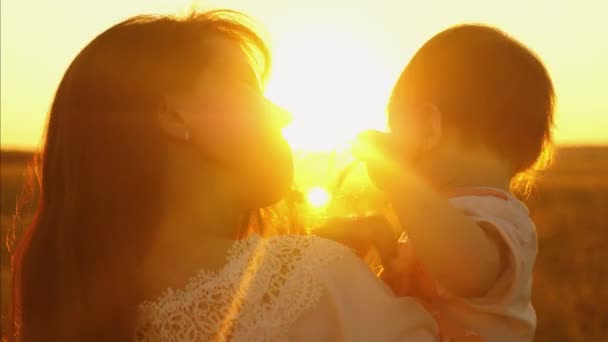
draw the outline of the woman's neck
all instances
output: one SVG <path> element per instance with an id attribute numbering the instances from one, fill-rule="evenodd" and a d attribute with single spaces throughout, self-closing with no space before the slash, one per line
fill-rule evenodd
<path id="1" fill-rule="evenodd" d="M 160 231 L 168 231 L 169 235 L 187 243 L 211 237 L 218 238 L 233 239 L 238 233 L 239 225 L 243 211 L 239 207 L 230 190 L 224 173 L 206 165 L 194 155 L 192 158 L 175 158 L 175 161 L 167 165 L 167 176 L 163 197 L 164 209 L 161 216 Z"/>
<path id="2" fill-rule="evenodd" d="M 162 200 L 163 207 L 158 216 L 160 218 L 157 225 L 148 229 L 155 229 L 151 236 L 145 259 L 142 266 L 142 295 L 149 298 L 156 295 L 168 286 L 181 286 L 191 276 L 201 269 L 218 269 L 224 264 L 227 252 L 239 230 L 242 213 L 218 173 L 211 171 L 195 158 L 178 160 L 174 157 L 172 162 L 165 165 L 167 177 Z"/>

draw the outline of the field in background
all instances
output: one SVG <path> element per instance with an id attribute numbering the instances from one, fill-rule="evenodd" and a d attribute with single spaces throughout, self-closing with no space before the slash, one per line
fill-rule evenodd
<path id="1" fill-rule="evenodd" d="M 555 165 L 542 175 L 532 195 L 527 202 L 537 226 L 539 237 L 539 254 L 535 271 L 533 300 L 538 314 L 538 328 L 536 341 L 608 341 L 608 247 L 608 147 L 560 148 Z M 32 157 L 27 154 L 1 152 L 1 191 L 2 265 L 1 282 L 2 326 L 4 327 L 7 312 L 10 302 L 10 276 L 9 259 L 5 245 L 7 235 L 10 229 L 15 208 L 15 200 L 22 187 L 25 162 Z M 322 175 L 332 175 L 348 162 L 331 155 L 307 154 L 299 157 L 297 166 L 300 173 L 298 180 L 303 186 L 316 185 L 329 185 L 331 179 Z M 360 205 L 363 211 L 370 203 L 358 203 L 365 200 L 363 187 L 350 184 L 350 190 L 338 200 L 345 202 L 344 208 Z M 318 176 L 314 181 L 301 175 L 314 174 Z M 25 220 L 32 216 L 28 213 L 22 213 Z M 352 177 L 356 179 L 361 176 L 360 172 Z"/>

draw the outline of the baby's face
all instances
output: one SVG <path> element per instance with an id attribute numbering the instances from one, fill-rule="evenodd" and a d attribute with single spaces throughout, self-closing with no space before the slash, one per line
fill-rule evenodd
<path id="1" fill-rule="evenodd" d="M 450 155 L 457 144 L 451 140 L 442 124 L 442 117 L 441 112 L 432 102 L 420 105 L 400 106 L 392 106 L 389 110 L 390 137 L 399 152 L 400 159 L 409 165 L 412 170 L 432 183 L 441 182 L 452 171 L 446 168 L 446 160 L 451 159 Z"/>
<path id="2" fill-rule="evenodd" d="M 415 168 L 422 160 L 430 158 L 439 135 L 441 134 L 440 129 L 433 121 L 440 120 L 432 110 L 424 107 L 403 106 L 401 107 L 394 107 L 389 110 L 389 117 L 390 133 L 391 139 L 399 151 L 400 158 Z"/>

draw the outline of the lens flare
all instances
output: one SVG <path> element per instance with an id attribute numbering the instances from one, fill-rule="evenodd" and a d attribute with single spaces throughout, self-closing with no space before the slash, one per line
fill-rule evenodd
<path id="1" fill-rule="evenodd" d="M 329 195 L 328 191 L 323 188 L 319 187 L 314 187 L 307 192 L 307 199 L 309 203 L 316 207 L 321 207 L 326 206 L 329 202 L 331 198 L 330 193 Z"/>
<path id="2" fill-rule="evenodd" d="M 358 133 L 367 129 L 385 129 L 386 125 L 385 106 L 392 89 L 395 75 L 399 73 L 400 69 L 392 70 L 386 67 L 385 58 L 358 36 L 347 30 L 331 27 L 307 28 L 301 31 L 293 31 L 284 33 L 273 46 L 273 71 L 264 93 L 268 98 L 284 107 L 292 113 L 294 119 L 283 131 L 284 136 L 295 150 L 327 152 L 342 148 L 355 138 Z M 354 69 L 357 75 L 356 81 L 352 81 Z M 319 53 L 319 51 L 331 51 L 331 53 Z"/>

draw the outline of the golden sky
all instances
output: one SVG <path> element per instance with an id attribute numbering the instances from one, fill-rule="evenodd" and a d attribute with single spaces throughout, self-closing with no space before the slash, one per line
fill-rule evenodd
<path id="1" fill-rule="evenodd" d="M 517 0 L 503 1 L 481 0 L 446 0 L 424 1 L 394 0 L 208 0 L 195 2 L 198 8 L 231 8 L 241 10 L 257 18 L 268 29 L 274 54 L 274 68 L 267 95 L 293 112 L 295 120 L 285 133 L 295 147 L 310 150 L 338 148 L 359 130 L 384 127 L 384 108 L 392 83 L 417 48 L 435 33 L 451 25 L 466 22 L 477 22 L 495 25 L 516 37 L 540 54 L 553 76 L 558 96 L 556 141 L 565 144 L 608 143 L 608 0 Z M 110 25 L 136 14 L 187 11 L 193 2 L 189 0 L 41 0 L 37 1 L 1 0 L 1 38 L 1 144 L 3 148 L 34 148 L 39 146 L 48 107 L 60 78 L 70 62 L 84 45 Z"/>

